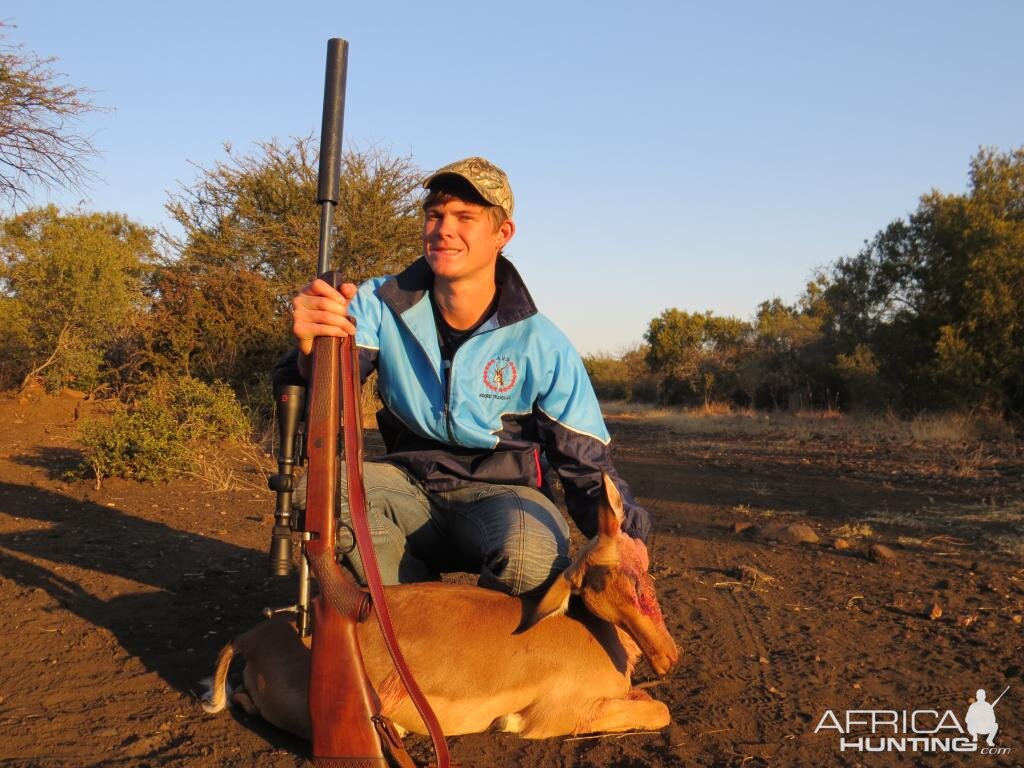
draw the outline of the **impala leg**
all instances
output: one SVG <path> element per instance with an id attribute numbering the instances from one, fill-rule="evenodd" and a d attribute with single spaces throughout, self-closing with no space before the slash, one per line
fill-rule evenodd
<path id="1" fill-rule="evenodd" d="M 671 719 L 669 711 L 665 704 L 651 698 L 644 692 L 633 690 L 624 699 L 607 699 L 597 705 L 595 715 L 580 732 L 621 732 L 635 730 L 656 730 L 667 726 Z"/>
<path id="2" fill-rule="evenodd" d="M 243 690 L 239 690 L 232 693 L 231 699 L 234 704 L 240 707 L 250 716 L 259 716 L 259 710 L 248 693 Z"/>

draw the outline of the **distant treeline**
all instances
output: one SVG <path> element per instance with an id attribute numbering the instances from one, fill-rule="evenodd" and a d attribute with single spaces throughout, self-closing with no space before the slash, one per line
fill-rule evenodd
<path id="1" fill-rule="evenodd" d="M 618 357 L 596 356 L 586 362 L 601 396 L 682 404 L 734 403 L 769 408 L 876 408 L 905 412 L 932 409 L 989 409 L 1020 420 L 1024 406 L 1024 147 L 1006 154 L 983 149 L 970 162 L 970 188 L 964 196 L 928 192 L 907 220 L 898 219 L 874 236 L 857 255 L 841 259 L 814 279 L 794 306 L 773 298 L 761 304 L 753 321 L 671 308 L 650 321 L 643 346 Z M 54 207 L 35 208 L 0 222 L 0 389 L 11 389 L 32 380 L 133 401 L 155 382 L 180 377 L 228 383 L 244 402 L 257 409 L 270 406 L 269 379 L 275 360 L 289 345 L 288 299 L 313 274 L 319 222 L 315 204 L 317 160 L 309 138 L 285 144 L 270 141 L 246 157 L 232 153 L 170 197 L 167 209 L 175 225 L 169 233 L 150 230 L 117 213 L 63 212 Z M 420 254 L 419 170 L 410 159 L 375 151 L 348 153 L 344 159 L 336 259 L 353 281 L 399 269 Z"/>
<path id="2" fill-rule="evenodd" d="M 1007 153 L 983 149 L 970 161 L 969 190 L 964 195 L 947 195 L 935 190 L 924 195 L 909 219 L 897 219 L 875 235 L 856 256 L 840 259 L 814 278 L 793 306 L 775 298 L 762 302 L 753 321 L 670 308 L 650 321 L 643 345 L 619 356 L 593 355 L 585 361 L 600 396 L 691 405 L 726 403 L 763 408 L 885 409 L 899 413 L 946 409 L 993 411 L 1019 422 L 1024 412 L 1024 152 L 1023 148 Z"/>

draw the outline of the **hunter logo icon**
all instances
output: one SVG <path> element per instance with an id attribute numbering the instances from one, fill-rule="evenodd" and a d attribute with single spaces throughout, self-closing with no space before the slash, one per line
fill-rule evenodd
<path id="1" fill-rule="evenodd" d="M 975 701 L 969 707 L 965 717 L 967 729 L 976 743 L 979 735 L 987 736 L 986 742 L 989 747 L 994 746 L 994 739 L 999 727 L 995 717 L 994 708 L 1005 693 L 1009 690 L 1009 685 L 998 698 L 990 704 L 986 701 L 986 693 L 984 689 L 977 689 Z"/>
<path id="2" fill-rule="evenodd" d="M 485 367 L 483 374 L 483 381 L 486 387 L 493 392 L 502 393 L 508 392 L 515 384 L 517 379 L 517 369 L 512 359 L 506 356 L 499 356 L 490 360 Z"/>

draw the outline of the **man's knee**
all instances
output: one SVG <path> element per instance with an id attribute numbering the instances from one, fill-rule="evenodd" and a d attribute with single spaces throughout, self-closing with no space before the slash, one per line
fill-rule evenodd
<path id="1" fill-rule="evenodd" d="M 362 478 L 364 491 L 369 504 L 379 500 L 386 500 L 394 494 L 407 495 L 414 495 L 415 489 L 407 475 L 399 468 L 391 464 L 380 462 L 364 462 L 363 467 Z M 339 489 L 341 500 L 347 502 L 348 490 L 348 479 L 345 464 L 342 463 L 339 472 Z"/>
<path id="2" fill-rule="evenodd" d="M 513 595 L 519 595 L 537 591 L 549 585 L 557 575 L 570 565 L 568 529 L 557 510 L 539 509 L 527 501 L 520 506 L 515 523 L 506 527 L 502 537 L 492 543 L 494 549 L 484 553 L 480 582 L 481 586 L 498 589 Z"/>
<path id="3" fill-rule="evenodd" d="M 538 592 L 546 588 L 568 566 L 568 560 L 564 565 L 559 558 L 546 557 L 533 559 L 529 562 L 521 557 L 511 556 L 508 551 L 499 551 L 492 554 L 481 570 L 479 586 L 500 591 L 516 596 Z"/>

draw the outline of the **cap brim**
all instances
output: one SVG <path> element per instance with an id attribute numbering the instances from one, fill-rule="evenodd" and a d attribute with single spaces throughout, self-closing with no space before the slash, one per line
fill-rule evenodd
<path id="1" fill-rule="evenodd" d="M 479 186 L 466 176 L 454 171 L 441 171 L 430 176 L 423 184 L 423 188 L 430 189 L 433 183 L 440 179 L 447 177 L 456 178 L 461 180 L 477 193 L 482 200 L 489 204 L 501 207 L 499 203 L 493 200 L 484 193 Z"/>

